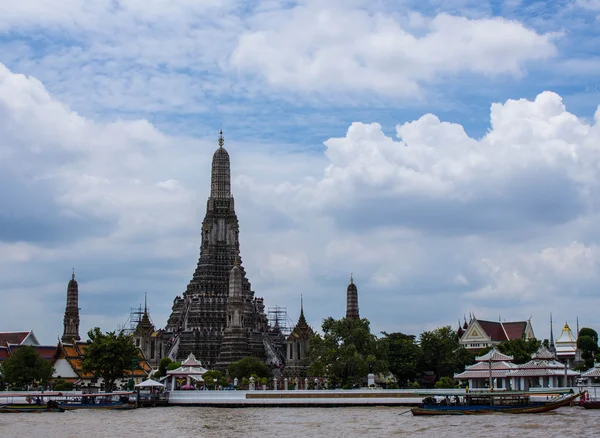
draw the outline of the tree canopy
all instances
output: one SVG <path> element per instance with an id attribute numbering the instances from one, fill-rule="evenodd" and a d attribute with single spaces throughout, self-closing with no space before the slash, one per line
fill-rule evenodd
<path id="1" fill-rule="evenodd" d="M 4 376 L 3 378 L 7 383 L 18 387 L 22 387 L 34 384 L 40 384 L 46 386 L 51 379 L 54 370 L 51 364 L 40 356 L 37 350 L 31 346 L 19 346 L 13 353 L 13 354 L 2 363 L 2 367 Z"/>
<path id="2" fill-rule="evenodd" d="M 271 376 L 271 370 L 266 364 L 256 357 L 250 356 L 235 362 L 231 363 L 228 368 L 228 373 L 230 377 L 239 379 L 250 378 L 253 374 L 259 377 L 267 378 Z"/>
<path id="3" fill-rule="evenodd" d="M 407 387 L 410 381 L 415 381 L 419 375 L 419 370 L 418 366 L 421 359 L 421 350 L 414 335 L 408 335 L 401 333 L 391 333 L 381 332 L 384 336 L 380 341 L 386 353 L 386 358 L 389 370 L 396 378 L 400 387 Z"/>
<path id="4" fill-rule="evenodd" d="M 511 355 L 514 357 L 514 363 L 518 364 L 522 364 L 530 361 L 532 357 L 538 350 L 542 342 L 534 338 L 527 339 L 529 340 L 519 339 L 514 339 L 502 342 L 498 346 L 498 351 L 504 354 Z"/>
<path id="5" fill-rule="evenodd" d="M 96 377 L 102 377 L 104 380 L 106 391 L 111 393 L 115 380 L 125 377 L 128 372 L 139 360 L 139 355 L 138 350 L 134 343 L 132 335 L 126 335 L 122 332 L 119 333 L 113 332 L 102 333 L 98 327 L 96 327 L 88 332 L 89 341 L 83 352 L 82 368 L 84 372 L 91 373 Z"/>
<path id="6" fill-rule="evenodd" d="M 351 387 L 362 382 L 369 372 L 378 373 L 387 372 L 387 363 L 385 359 L 385 350 L 374 335 L 370 331 L 370 324 L 367 319 L 351 320 L 344 318 L 337 320 L 329 317 L 322 323 L 323 336 L 315 335 L 309 342 L 309 356 L 311 363 L 310 371 L 314 375 L 325 376 L 333 386 L 341 385 L 347 387 Z"/>
<path id="7" fill-rule="evenodd" d="M 595 359 L 598 354 L 599 350 L 598 343 L 598 333 L 594 330 L 590 328 L 585 327 L 580 330 L 578 336 L 577 342 L 577 346 L 581 351 L 581 356 L 584 361 L 584 369 L 592 368 L 594 365 Z"/>
<path id="8" fill-rule="evenodd" d="M 418 367 L 424 371 L 434 371 L 437 380 L 443 377 L 453 377 L 454 373 L 463 371 L 466 365 L 472 364 L 474 360 L 474 355 L 459 344 L 457 334 L 452 330 L 450 326 L 446 326 L 429 331 L 422 332 L 419 338 L 419 342 L 421 349 L 421 361 Z"/>
<path id="9" fill-rule="evenodd" d="M 154 374 L 153 378 L 160 378 L 166 376 L 166 372 L 168 368 L 168 366 L 172 364 L 173 362 L 169 357 L 165 357 L 160 360 L 158 369 Z"/>
<path id="10" fill-rule="evenodd" d="M 210 370 L 201 375 L 208 388 L 213 387 L 215 379 L 217 380 L 216 385 L 224 387 L 227 386 L 227 380 L 224 375 L 220 371 L 216 370 Z"/>

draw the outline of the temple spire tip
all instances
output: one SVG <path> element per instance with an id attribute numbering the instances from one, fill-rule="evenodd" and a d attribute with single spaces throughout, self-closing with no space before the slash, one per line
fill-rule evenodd
<path id="1" fill-rule="evenodd" d="M 224 131 L 220 130 L 218 142 L 220 148 L 222 148 L 224 144 L 224 141 L 223 132 Z"/>

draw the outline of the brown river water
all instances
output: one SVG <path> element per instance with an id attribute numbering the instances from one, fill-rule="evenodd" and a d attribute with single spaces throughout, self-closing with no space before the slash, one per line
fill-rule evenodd
<path id="1" fill-rule="evenodd" d="M 533 415 L 502 415 L 427 417 L 414 417 L 403 407 L 313 408 L 242 408 L 167 407 L 117 411 L 82 410 L 59 413 L 0 414 L 0 437 L 62 437 L 71 438 L 153 437 L 176 438 L 199 437 L 377 437 L 519 437 L 600 437 L 600 410 L 585 410 L 579 407 L 565 407 L 549 413 Z"/>

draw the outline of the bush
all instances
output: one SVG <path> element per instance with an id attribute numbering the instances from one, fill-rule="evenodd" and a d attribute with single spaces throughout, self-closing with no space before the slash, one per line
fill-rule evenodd
<path id="1" fill-rule="evenodd" d="M 54 391 L 72 391 L 74 386 L 72 382 L 66 382 L 62 381 L 64 382 L 60 382 L 54 385 Z"/>
<path id="2" fill-rule="evenodd" d="M 456 380 L 446 376 L 443 377 L 435 383 L 435 388 L 456 388 L 457 384 Z"/>

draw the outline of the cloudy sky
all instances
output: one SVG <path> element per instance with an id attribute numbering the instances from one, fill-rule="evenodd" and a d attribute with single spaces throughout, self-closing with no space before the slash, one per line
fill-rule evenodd
<path id="1" fill-rule="evenodd" d="M 345 293 L 351 271 L 358 286 L 361 316 L 369 318 L 375 331 L 419 332 L 456 321 L 473 311 L 479 319 L 523 320 L 530 317 L 538 338 L 548 338 L 550 311 L 559 327 L 566 321 L 600 329 L 600 226 L 600 0 L 529 1 L 511 0 L 295 0 L 65 0 L 61 2 L 0 0 L 0 331 L 33 329 L 43 343 L 52 343 L 61 335 L 67 283 L 73 267 L 80 286 L 81 334 L 95 326 L 111 331 L 127 321 L 130 308 L 141 304 L 146 292 L 153 322 L 164 327 L 174 298 L 184 291 L 197 262 L 201 225 L 209 192 L 210 161 L 221 128 L 230 154 L 243 261 L 254 290 L 270 306 L 286 306 L 291 320 L 297 320 L 301 293 L 308 321 L 317 328 L 325 317 L 345 314 Z"/>

